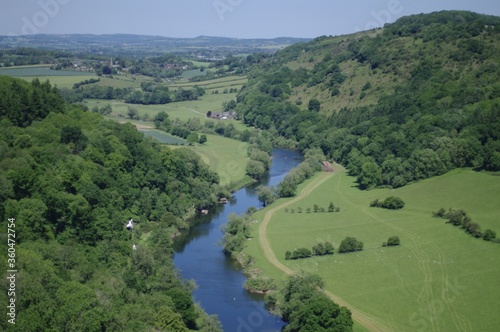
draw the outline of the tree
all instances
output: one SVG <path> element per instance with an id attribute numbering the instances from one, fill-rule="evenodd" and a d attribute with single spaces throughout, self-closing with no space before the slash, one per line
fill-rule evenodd
<path id="1" fill-rule="evenodd" d="M 197 133 L 193 132 L 194 133 L 189 134 L 186 139 L 190 145 L 192 145 L 200 140 L 199 139 L 199 138 Z"/>
<path id="2" fill-rule="evenodd" d="M 276 194 L 274 188 L 265 186 L 261 186 L 257 187 L 256 192 L 258 196 L 259 201 L 265 206 L 266 206 L 273 203 L 276 199 Z"/>
<path id="3" fill-rule="evenodd" d="M 262 162 L 254 160 L 249 160 L 246 166 L 246 174 L 247 174 L 253 178 L 258 179 L 263 175 L 265 174 L 266 170 L 265 166 Z"/>
<path id="4" fill-rule="evenodd" d="M 319 112 L 321 104 L 320 104 L 319 100 L 315 99 L 311 99 L 308 104 L 308 110 L 314 112 Z"/>
<path id="5" fill-rule="evenodd" d="M 346 237 L 341 243 L 338 249 L 339 253 L 345 253 L 359 251 L 363 249 L 363 243 L 355 238 L 353 237 Z"/>
<path id="6" fill-rule="evenodd" d="M 496 237 L 496 232 L 490 229 L 487 229 L 484 231 L 483 238 L 486 241 L 491 241 L 495 239 Z"/>
<path id="7" fill-rule="evenodd" d="M 394 210 L 403 208 L 405 204 L 403 200 L 402 199 L 398 197 L 390 196 L 391 197 L 387 197 L 382 203 L 382 207 L 388 209 L 392 209 Z"/>
<path id="8" fill-rule="evenodd" d="M 373 162 L 365 162 L 362 166 L 360 175 L 358 177 L 358 181 L 360 185 L 361 189 L 367 189 L 372 188 L 380 184 L 382 180 L 381 168 L 377 164 Z"/>
<path id="9" fill-rule="evenodd" d="M 129 106 L 128 107 L 127 111 L 127 115 L 130 119 L 134 120 L 135 119 L 139 119 L 138 110 L 136 108 Z"/>
<path id="10" fill-rule="evenodd" d="M 352 327 L 353 323 L 350 311 L 344 307 L 340 307 L 335 303 L 323 295 L 324 296 L 315 296 L 308 299 L 298 309 L 298 311 L 292 314 L 289 325 L 285 327 L 284 332 L 312 331 L 340 331 L 352 331 Z"/>
<path id="11" fill-rule="evenodd" d="M 200 135 L 200 137 L 198 143 L 201 144 L 205 144 L 203 143 L 207 142 L 207 136 L 204 134 Z"/>
<path id="12" fill-rule="evenodd" d="M 388 245 L 386 246 L 396 246 L 400 245 L 400 240 L 398 236 L 390 236 L 388 240 L 386 244 Z"/>

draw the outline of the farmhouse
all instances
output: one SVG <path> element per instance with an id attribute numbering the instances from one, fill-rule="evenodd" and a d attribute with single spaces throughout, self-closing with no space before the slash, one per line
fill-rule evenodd
<path id="1" fill-rule="evenodd" d="M 236 116 L 236 112 L 232 111 L 230 112 L 221 112 L 223 113 L 217 112 L 213 112 L 210 114 L 210 118 L 215 119 L 222 120 L 231 119 L 235 117 Z"/>

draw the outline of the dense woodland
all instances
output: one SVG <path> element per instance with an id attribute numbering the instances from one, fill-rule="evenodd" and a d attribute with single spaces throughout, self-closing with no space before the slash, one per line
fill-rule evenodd
<path id="1" fill-rule="evenodd" d="M 20 80 L 0 76 L 0 221 L 2 229 L 6 229 L 7 218 L 16 218 L 17 298 L 16 306 L 18 315 L 15 326 L 8 327 L 12 331 L 70 330 L 75 331 L 149 331 L 153 330 L 176 331 L 220 331 L 218 319 L 208 316 L 193 303 L 191 293 L 193 285 L 180 279 L 172 260 L 172 236 L 189 226 L 186 216 L 193 212 L 193 207 L 202 208 L 216 203 L 220 192 L 218 175 L 210 171 L 195 153 L 186 149 L 171 150 L 144 138 L 132 125 L 104 121 L 100 115 L 66 104 L 49 82 L 41 83 L 37 80 L 30 84 Z M 132 217 L 137 227 L 128 232 L 125 225 Z M 1 292 L 0 301 L 7 304 L 6 292 Z M 0 329 L 7 329 L 7 322 L 4 318 L 0 323 Z M 6 251 L 2 251 L 2 259 L 7 262 Z"/>
<path id="2" fill-rule="evenodd" d="M 438 175 L 456 167 L 469 167 L 494 171 L 500 171 L 500 18 L 465 12 L 441 12 L 432 14 L 405 17 L 381 30 L 340 37 L 321 37 L 309 43 L 296 44 L 277 53 L 270 59 L 253 68 L 249 76 L 249 82 L 238 96 L 236 110 L 247 124 L 268 130 L 281 137 L 299 142 L 299 149 L 321 148 L 326 156 L 347 166 L 351 174 L 357 176 L 361 189 L 383 185 L 398 187 L 410 182 Z M 339 107 L 347 101 L 353 106 Z"/>

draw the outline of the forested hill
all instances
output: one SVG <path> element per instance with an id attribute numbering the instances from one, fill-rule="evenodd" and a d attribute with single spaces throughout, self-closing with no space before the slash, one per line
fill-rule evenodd
<path id="1" fill-rule="evenodd" d="M 1 311 L 0 330 L 19 331 L 220 331 L 218 320 L 208 316 L 193 304 L 190 284 L 180 279 L 172 262 L 172 235 L 189 226 L 183 217 L 193 211 L 193 206 L 202 207 L 216 203 L 219 190 L 217 174 L 211 172 L 195 153 L 185 149 L 170 150 L 148 140 L 131 125 L 106 121 L 99 115 L 65 104 L 55 88 L 35 80 L 32 84 L 0 75 L 0 237 L 6 246 L 8 218 L 15 218 L 15 258 L 3 249 L 0 258 L 5 264 L 10 257 L 11 269 L 17 270 L 15 303 L 17 316 L 14 325 L 7 322 L 5 304 Z M 136 223 L 133 231 L 127 231 L 126 224 L 132 217 Z M 5 290 L 0 295 L 0 303 L 10 303 Z"/>
<path id="2" fill-rule="evenodd" d="M 347 166 L 352 174 L 357 176 L 362 189 L 382 185 L 399 187 L 409 182 L 437 175 L 457 167 L 470 167 L 498 171 L 500 167 L 500 18 L 461 11 L 446 11 L 405 17 L 380 29 L 339 37 L 320 37 L 308 43 L 298 43 L 278 52 L 263 64 L 253 68 L 248 83 L 238 96 L 238 111 L 246 123 L 275 133 L 281 143 L 284 138 L 297 142 L 301 149 L 320 147 L 326 155 Z"/>

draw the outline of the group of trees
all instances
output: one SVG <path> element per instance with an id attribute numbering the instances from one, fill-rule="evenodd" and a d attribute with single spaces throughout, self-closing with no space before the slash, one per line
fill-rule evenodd
<path id="1" fill-rule="evenodd" d="M 226 254 L 230 255 L 234 255 L 240 253 L 243 249 L 246 241 L 250 236 L 250 230 L 249 226 L 250 220 L 249 216 L 240 216 L 233 214 L 231 214 L 228 219 L 227 223 L 223 227 L 223 231 L 224 235 L 222 241 L 223 249 Z"/>
<path id="2" fill-rule="evenodd" d="M 393 196 L 388 197 L 382 201 L 378 199 L 375 200 L 370 203 L 370 207 L 376 207 L 395 210 L 403 208 L 405 204 L 404 202 L 401 198 Z"/>
<path id="3" fill-rule="evenodd" d="M 283 284 L 277 291 L 266 296 L 266 304 L 275 312 L 281 315 L 282 319 L 289 324 L 282 330 L 286 332 L 315 331 L 332 331 L 347 332 L 352 331 L 353 322 L 350 310 L 344 307 L 341 307 L 327 297 L 323 291 L 324 283 L 318 275 L 301 272 L 288 277 Z"/>
<path id="4" fill-rule="evenodd" d="M 334 255 L 334 249 L 333 245 L 329 242 L 323 242 L 325 243 L 320 242 L 312 247 L 312 251 L 307 248 L 297 248 L 291 252 L 286 250 L 285 257 L 286 260 L 293 260 L 301 258 L 307 258 L 313 256 Z"/>
<path id="5" fill-rule="evenodd" d="M 8 218 L 15 218 L 17 257 L 17 292 L 16 310 L 18 314 L 15 327 L 21 331 L 50 330 L 99 330 L 120 331 L 129 330 L 222 331 L 217 319 L 208 316 L 194 304 L 191 294 L 192 286 L 181 279 L 172 261 L 172 236 L 188 226 L 185 218 L 195 207 L 202 208 L 218 202 L 219 179 L 195 153 L 186 149 L 171 150 L 145 138 L 133 125 L 104 121 L 99 114 L 84 111 L 73 105 L 67 105 L 49 83 L 41 83 L 36 80 L 31 83 L 0 76 L 0 226 L 4 228 Z M 132 217 L 137 224 L 132 234 L 125 229 L 125 222 Z M 0 329 L 10 329 L 6 320 L 1 320 Z M 7 303 L 6 293 L 1 292 L 0 301 Z M 3 260 L 7 260 L 6 251 L 0 254 Z M 148 233 L 147 241 L 141 233 Z M 133 244 L 137 244 L 137 250 L 132 250 Z"/>
<path id="6" fill-rule="evenodd" d="M 246 167 L 246 174 L 255 179 L 260 179 L 269 169 L 271 165 L 272 144 L 268 137 L 263 133 L 259 133 L 257 137 L 249 139 L 250 145 L 247 151 L 249 158 Z"/>
<path id="7" fill-rule="evenodd" d="M 296 249 L 292 251 L 286 251 L 285 256 L 285 260 L 293 260 L 301 258 L 306 258 L 314 256 L 329 255 L 334 255 L 334 249 L 333 245 L 329 242 L 325 242 L 323 243 L 319 243 L 311 248 L 312 250 L 302 247 Z M 352 252 L 359 251 L 363 250 L 364 243 L 355 238 L 349 236 L 342 240 L 338 249 L 338 253 L 347 253 Z M 383 246 L 394 246 L 399 245 L 400 241 L 398 236 L 391 236 L 387 242 L 384 242 Z"/>
<path id="8" fill-rule="evenodd" d="M 306 213 L 311 213 L 312 210 L 315 213 L 319 212 L 323 212 L 327 211 L 331 213 L 332 212 L 340 212 L 341 209 L 332 202 L 330 202 L 326 211 L 324 207 L 320 207 L 318 204 L 314 204 L 312 209 L 308 206 L 305 210 Z M 297 212 L 298 213 L 302 213 L 304 208 L 300 207 L 295 208 L 290 208 L 292 209 L 285 208 L 285 213 L 289 213 L 287 212 L 293 213 Z"/>
<path id="9" fill-rule="evenodd" d="M 449 223 L 455 226 L 461 227 L 465 231 L 473 236 L 477 238 L 482 238 L 487 241 L 494 241 L 496 238 L 496 232 L 490 229 L 487 229 L 482 233 L 480 225 L 472 221 L 472 220 L 465 210 L 461 209 L 449 209 L 447 213 L 443 207 L 437 211 L 433 213 L 433 216 L 441 218 L 447 219 Z"/>
<path id="10" fill-rule="evenodd" d="M 76 83 L 73 85 L 73 89 L 77 89 L 82 86 L 85 85 L 97 83 L 100 81 L 100 78 L 94 79 L 90 78 L 92 79 L 89 79 Z"/>
<path id="11" fill-rule="evenodd" d="M 279 197 L 294 197 L 296 194 L 297 186 L 314 175 L 316 172 L 321 171 L 321 163 L 325 158 L 321 150 L 317 149 L 306 150 L 304 157 L 305 158 L 303 162 L 289 172 L 285 177 L 282 182 L 279 183 L 277 187 L 277 192 Z"/>
<path id="12" fill-rule="evenodd" d="M 141 84 L 141 90 L 135 90 L 132 88 L 116 88 L 109 86 L 103 86 L 95 84 L 98 80 L 92 79 L 75 84 L 72 89 L 62 89 L 61 94 L 67 102 L 73 103 L 82 101 L 86 99 L 122 100 L 127 103 L 132 104 L 153 105 L 192 100 L 196 100 L 205 94 L 205 90 L 201 87 L 195 86 L 189 89 L 180 88 L 173 93 L 164 85 L 151 83 Z"/>

